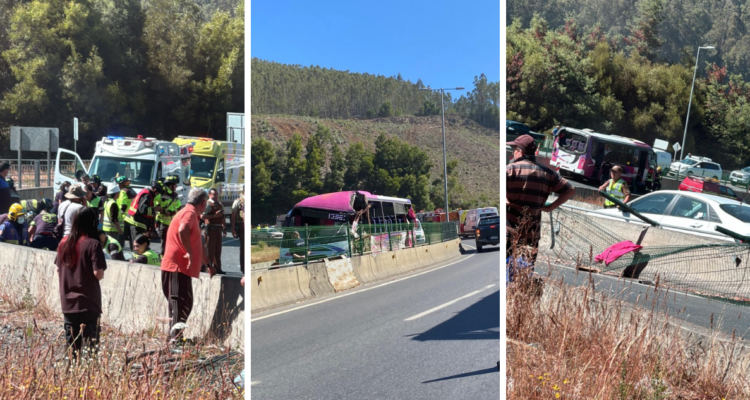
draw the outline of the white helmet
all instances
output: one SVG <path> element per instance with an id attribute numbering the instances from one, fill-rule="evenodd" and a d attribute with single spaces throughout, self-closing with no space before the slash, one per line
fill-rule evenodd
<path id="1" fill-rule="evenodd" d="M 120 190 L 119 186 L 117 185 L 112 185 L 108 190 L 108 194 L 114 197 L 115 195 L 119 194 Z"/>

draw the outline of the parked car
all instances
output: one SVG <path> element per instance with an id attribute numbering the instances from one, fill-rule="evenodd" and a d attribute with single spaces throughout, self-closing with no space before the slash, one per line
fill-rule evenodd
<path id="1" fill-rule="evenodd" d="M 745 185 L 750 183 L 750 166 L 742 169 L 733 171 L 730 175 L 730 181 L 734 184 L 740 184 Z"/>
<path id="2" fill-rule="evenodd" d="M 744 204 L 728 198 L 708 194 L 685 191 L 662 190 L 645 195 L 628 203 L 630 207 L 647 217 L 663 225 L 664 229 L 707 237 L 718 238 L 723 240 L 732 241 L 732 239 L 719 233 L 715 230 L 718 225 L 741 235 L 750 236 L 750 205 Z M 614 208 L 586 213 L 591 216 L 623 221 L 631 223 L 646 224 L 641 220 L 628 212 Z"/>
<path id="3" fill-rule="evenodd" d="M 415 240 L 417 244 L 421 244 L 425 243 L 426 239 L 425 235 L 421 222 L 417 219 L 415 222 L 414 235 L 415 233 Z"/>
<path id="4" fill-rule="evenodd" d="M 702 178 L 691 176 L 687 176 L 678 187 L 678 191 L 687 191 L 699 193 L 703 193 L 716 195 L 728 198 L 742 202 L 743 200 L 730 188 L 724 185 L 722 185 L 712 179 L 706 178 Z"/>
<path id="5" fill-rule="evenodd" d="M 259 230 L 252 230 L 252 234 L 255 240 L 281 240 L 284 236 L 282 232 L 274 228 L 263 228 Z"/>
<path id="6" fill-rule="evenodd" d="M 692 156 L 671 164 L 670 169 L 668 174 L 676 176 L 696 176 L 713 178 L 718 179 L 722 177 L 722 170 L 720 165 L 714 162 L 709 158 Z"/>
<path id="7" fill-rule="evenodd" d="M 498 245 L 500 242 L 500 218 L 497 214 L 493 216 L 487 216 L 480 219 L 475 232 L 476 233 L 475 240 L 477 252 L 482 252 L 484 245 Z"/>

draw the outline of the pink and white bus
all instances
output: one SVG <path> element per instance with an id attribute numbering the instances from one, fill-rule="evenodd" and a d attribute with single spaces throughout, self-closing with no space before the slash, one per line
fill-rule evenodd
<path id="1" fill-rule="evenodd" d="M 644 142 L 637 140 L 620 136 L 598 133 L 588 129 L 582 130 L 566 127 L 560 130 L 554 142 L 550 165 L 554 168 L 558 167 L 561 173 L 565 172 L 602 183 L 609 179 L 609 170 L 616 165 L 621 165 L 624 169 L 623 179 L 632 186 L 634 181 L 640 183 L 645 182 L 648 166 L 656 163 L 656 155 L 652 148 Z"/>

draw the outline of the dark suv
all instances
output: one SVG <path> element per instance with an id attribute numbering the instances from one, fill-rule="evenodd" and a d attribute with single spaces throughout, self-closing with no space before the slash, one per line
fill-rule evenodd
<path id="1" fill-rule="evenodd" d="M 481 218 L 476 228 L 476 246 L 477 252 L 481 252 L 483 248 L 483 245 L 498 245 L 500 241 L 500 218 L 497 214 L 493 216 L 490 216 Z"/>

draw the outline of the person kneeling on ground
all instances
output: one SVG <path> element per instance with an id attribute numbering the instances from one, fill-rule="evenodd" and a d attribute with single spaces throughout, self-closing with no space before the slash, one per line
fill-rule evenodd
<path id="1" fill-rule="evenodd" d="M 36 216 L 30 224 L 29 231 L 29 238 L 31 238 L 30 246 L 34 248 L 56 251 L 59 243 L 55 235 L 55 228 L 58 222 L 58 218 L 56 214 L 47 211 L 47 209 L 43 209 L 40 214 Z M 45 199 L 46 202 L 50 202 L 49 206 L 51 207 L 51 202 L 49 199 Z"/>
<path id="2" fill-rule="evenodd" d="M 7 215 L 8 219 L 0 225 L 0 242 L 17 245 L 28 246 L 28 226 L 26 222 L 23 208 L 21 205 L 16 203 L 11 206 Z"/>
<path id="3" fill-rule="evenodd" d="M 136 263 L 147 264 L 157 266 L 161 266 L 161 256 L 157 253 L 150 249 L 150 239 L 145 235 L 137 235 L 134 241 L 134 245 L 135 247 L 133 257 L 130 261 L 130 263 Z"/>
<path id="4" fill-rule="evenodd" d="M 62 310 L 64 317 L 64 327 L 68 348 L 73 351 L 72 356 L 75 360 L 85 345 L 93 354 L 97 353 L 100 329 L 100 318 L 102 313 L 100 280 L 104 279 L 104 272 L 107 267 L 101 242 L 97 239 L 98 235 L 97 226 L 98 217 L 95 210 L 87 207 L 81 207 L 75 211 L 70 234 L 62 239 L 55 260 L 59 282 L 59 288 Z"/>
<path id="5" fill-rule="evenodd" d="M 102 245 L 105 253 L 109 255 L 112 260 L 121 261 L 126 261 L 123 254 L 122 247 L 119 242 L 110 236 L 103 230 L 99 230 L 99 238 Z"/>

